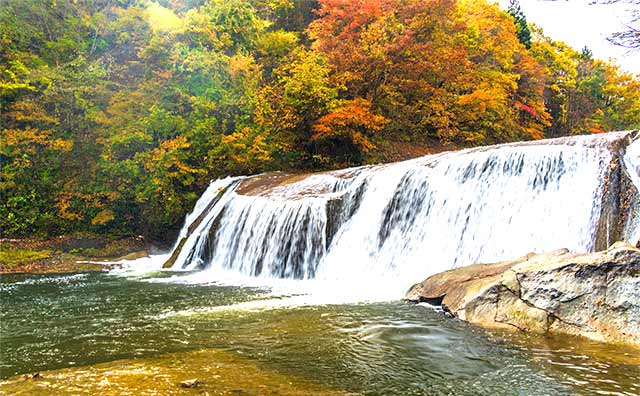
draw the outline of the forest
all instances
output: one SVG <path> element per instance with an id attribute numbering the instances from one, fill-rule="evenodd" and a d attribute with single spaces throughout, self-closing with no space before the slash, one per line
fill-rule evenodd
<path id="1" fill-rule="evenodd" d="M 118 236 L 141 234 L 153 241 L 171 241 L 199 195 L 214 178 L 274 171 L 312 171 L 397 160 L 436 151 L 507 142 L 640 128 L 640 80 L 609 62 L 595 59 L 587 47 L 579 51 L 553 39 L 527 20 L 515 0 L 507 12 L 484 0 L 150 0 L 0 0 L 0 160 L 2 168 L 0 222 L 3 237 L 47 237 L 79 231 Z"/>

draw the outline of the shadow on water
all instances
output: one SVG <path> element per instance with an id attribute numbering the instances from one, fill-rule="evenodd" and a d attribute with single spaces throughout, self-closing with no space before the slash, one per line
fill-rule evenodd
<path id="1" fill-rule="evenodd" d="M 34 276 L 22 275 L 2 276 L 0 290 L 1 371 L 2 378 L 44 370 L 45 378 L 59 378 L 59 383 L 80 377 L 110 379 L 112 384 L 127 380 L 113 370 L 130 368 L 166 379 L 149 386 L 164 394 L 185 377 L 207 376 L 211 387 L 215 375 L 226 378 L 224 390 L 232 391 L 233 381 L 247 384 L 247 394 L 260 394 L 257 382 L 235 372 L 248 372 L 277 388 L 290 380 L 295 386 L 281 389 L 283 394 L 304 394 L 303 389 L 316 389 L 315 394 L 346 392 L 365 395 L 629 395 L 640 394 L 640 363 L 632 351 L 567 337 L 557 338 L 532 337 L 506 333 L 491 333 L 441 315 L 425 307 L 406 305 L 399 302 L 337 305 L 286 306 L 284 297 L 274 301 L 266 289 L 160 283 L 154 281 L 168 273 L 128 278 L 90 273 L 86 274 Z M 19 389 L 17 379 L 0 385 L 5 391 Z M 222 362 L 227 371 L 212 372 Z M 101 394 L 118 394 L 102 387 Z M 88 388 L 89 394 L 99 388 Z"/>

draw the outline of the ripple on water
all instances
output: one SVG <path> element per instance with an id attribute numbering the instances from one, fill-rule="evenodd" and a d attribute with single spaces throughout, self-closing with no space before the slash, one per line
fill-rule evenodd
<path id="1" fill-rule="evenodd" d="M 278 295 L 258 287 L 247 288 L 217 285 L 191 285 L 149 282 L 142 277 L 134 279 L 98 274 L 78 274 L 57 277 L 17 276 L 0 279 L 3 287 L 14 285 L 10 303 L 3 297 L 0 319 L 3 341 L 0 368 L 2 376 L 67 367 L 89 366 L 118 359 L 139 358 L 144 359 L 162 354 L 208 348 L 224 351 L 284 377 L 308 379 L 330 389 L 365 395 L 493 396 L 514 395 L 543 395 L 640 394 L 638 382 L 624 377 L 639 373 L 638 367 L 616 359 L 617 350 L 608 355 L 594 352 L 593 347 L 531 338 L 501 338 L 457 320 L 450 319 L 425 307 L 393 303 L 341 304 L 323 305 L 302 295 Z"/>

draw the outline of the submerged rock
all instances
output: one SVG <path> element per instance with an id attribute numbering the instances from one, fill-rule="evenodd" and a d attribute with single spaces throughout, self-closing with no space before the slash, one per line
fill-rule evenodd
<path id="1" fill-rule="evenodd" d="M 186 380 L 179 383 L 179 386 L 183 388 L 196 388 L 198 387 L 203 383 L 197 379 L 189 379 L 191 380 Z"/>
<path id="2" fill-rule="evenodd" d="M 564 333 L 584 336 L 598 341 L 631 343 L 640 346 L 640 249 L 623 242 L 617 242 L 605 251 L 588 254 L 574 254 L 565 249 L 541 254 L 530 254 L 514 260 L 490 264 L 480 264 L 459 268 L 432 276 L 411 288 L 406 297 L 407 301 L 428 302 L 439 301 L 444 308 L 463 320 L 486 327 L 509 328 L 538 333 Z"/>

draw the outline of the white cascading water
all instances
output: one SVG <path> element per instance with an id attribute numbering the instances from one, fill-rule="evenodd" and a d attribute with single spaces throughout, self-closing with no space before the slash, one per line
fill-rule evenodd
<path id="1" fill-rule="evenodd" d="M 232 197 L 228 194 L 224 193 L 227 189 L 231 191 L 235 189 L 242 178 L 236 178 L 228 177 L 223 179 L 219 179 L 211 183 L 211 184 L 197 202 L 193 211 L 188 216 L 176 242 L 172 250 L 172 254 L 177 248 L 179 250 L 176 262 L 183 263 L 189 262 L 196 264 L 201 264 L 200 252 L 202 251 L 205 241 L 208 228 L 210 228 L 212 222 Z M 181 245 L 183 238 L 187 238 Z"/>
<path id="2" fill-rule="evenodd" d="M 252 197 L 235 192 L 242 178 L 229 178 L 213 182 L 187 219 L 179 239 L 186 238 L 179 249 L 173 269 L 190 269 L 201 267 L 209 274 L 235 272 L 252 277 L 306 279 L 333 281 L 370 282 L 404 292 L 408 286 L 432 274 L 460 266 L 514 258 L 530 252 L 566 248 L 576 252 L 594 251 L 605 182 L 617 143 L 630 140 L 632 134 L 622 132 L 595 136 L 584 136 L 479 148 L 428 156 L 399 163 L 350 169 L 313 175 L 296 182 L 273 188 Z M 628 145 L 624 160 L 637 187 L 640 179 L 640 143 Z M 626 238 L 638 238 L 640 216 L 625 225 Z"/>

